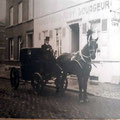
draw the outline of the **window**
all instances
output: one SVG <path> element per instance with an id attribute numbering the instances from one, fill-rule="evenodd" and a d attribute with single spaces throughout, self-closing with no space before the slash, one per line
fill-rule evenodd
<path id="1" fill-rule="evenodd" d="M 44 31 L 43 32 L 43 39 L 47 38 L 45 37 L 50 35 L 48 35 L 48 30 Z"/>
<path id="2" fill-rule="evenodd" d="M 29 20 L 32 19 L 33 19 L 33 0 L 29 0 L 29 15 L 28 16 Z"/>
<path id="3" fill-rule="evenodd" d="M 13 39 L 9 39 L 9 47 L 10 49 L 9 50 L 10 60 L 14 60 L 14 40 Z"/>
<path id="4" fill-rule="evenodd" d="M 100 31 L 100 21 L 102 20 L 98 19 L 96 19 L 89 21 L 90 23 L 90 30 L 91 28 L 94 32 L 94 30 Z"/>
<path id="5" fill-rule="evenodd" d="M 62 38 L 61 34 L 62 30 L 61 32 L 61 28 L 57 28 L 59 29 L 56 29 L 56 41 L 57 53 L 57 57 L 62 54 L 62 41 L 61 36 Z"/>
<path id="6" fill-rule="evenodd" d="M 20 57 L 20 53 L 21 45 L 22 37 L 20 36 L 19 35 L 17 42 L 17 59 L 18 61 Z"/>
<path id="7" fill-rule="evenodd" d="M 18 23 L 21 23 L 22 21 L 22 2 L 20 2 L 18 6 Z"/>
<path id="8" fill-rule="evenodd" d="M 102 31 L 107 31 L 107 19 L 103 19 L 102 22 Z"/>
<path id="9" fill-rule="evenodd" d="M 12 25 L 13 25 L 13 7 L 11 7 L 9 11 L 9 16 L 10 16 L 9 20 L 9 24 Z"/>

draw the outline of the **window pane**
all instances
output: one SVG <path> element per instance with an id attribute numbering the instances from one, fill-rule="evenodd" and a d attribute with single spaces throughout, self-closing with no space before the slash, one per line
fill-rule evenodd
<path id="1" fill-rule="evenodd" d="M 107 19 L 103 19 L 102 22 L 102 31 L 107 31 Z"/>
<path id="2" fill-rule="evenodd" d="M 27 34 L 26 47 L 33 47 L 33 33 L 32 32 Z"/>
<path id="3" fill-rule="evenodd" d="M 9 50 L 10 54 L 10 60 L 13 60 L 14 58 L 14 40 L 12 39 L 11 38 L 9 44 L 10 42 L 9 46 L 10 44 L 10 52 Z"/>
<path id="4" fill-rule="evenodd" d="M 33 17 L 33 0 L 29 0 L 29 19 L 32 19 Z"/>
<path id="5" fill-rule="evenodd" d="M 84 35 L 85 33 L 86 35 L 87 28 L 86 27 L 86 23 L 84 23 L 83 26 L 83 31 L 82 29 Z"/>
<path id="6" fill-rule="evenodd" d="M 22 21 L 22 3 L 19 3 L 18 8 L 18 23 L 21 23 Z"/>
<path id="7" fill-rule="evenodd" d="M 45 37 L 50 35 L 48 35 L 48 31 L 43 31 L 43 36 L 44 38 L 43 39 L 47 38 Z"/>
<path id="8" fill-rule="evenodd" d="M 50 29 L 49 34 L 50 38 L 54 37 L 53 36 L 53 31 L 51 30 Z"/>
<path id="9" fill-rule="evenodd" d="M 10 10 L 10 25 L 13 25 L 13 7 L 11 7 Z"/>

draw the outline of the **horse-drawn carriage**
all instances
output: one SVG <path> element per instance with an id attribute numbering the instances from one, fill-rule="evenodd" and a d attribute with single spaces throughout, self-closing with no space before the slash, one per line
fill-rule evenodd
<path id="1" fill-rule="evenodd" d="M 97 41 L 98 39 L 98 37 L 95 39 L 92 38 L 92 32 L 90 29 L 87 33 L 87 43 L 80 52 L 80 51 L 74 53 L 65 53 L 61 55 L 56 59 L 50 51 L 43 52 L 41 48 L 28 48 L 22 49 L 20 53 L 21 71 L 21 78 L 25 80 L 26 81 L 31 80 L 31 84 L 35 91 L 40 92 L 41 92 L 43 88 L 49 80 L 53 77 L 55 78 L 57 91 L 60 90 L 64 91 L 67 87 L 68 83 L 67 78 L 67 74 L 72 74 L 76 75 L 78 79 L 79 91 L 79 98 L 80 102 L 85 101 L 83 102 L 88 101 L 87 96 L 87 83 L 90 73 L 92 66 L 92 59 L 95 59 L 96 57 L 96 51 L 98 47 Z M 11 84 L 13 89 L 17 89 L 19 85 L 19 70 L 18 72 L 17 68 L 14 67 L 11 69 L 10 76 Z"/>
<path id="2" fill-rule="evenodd" d="M 63 81 L 62 81 L 63 79 L 62 78 L 63 72 L 60 66 L 58 65 L 56 60 L 52 53 L 49 51 L 44 52 L 41 48 L 23 48 L 25 49 L 21 49 L 20 54 L 20 60 L 21 66 L 20 64 L 20 69 L 16 68 L 18 67 L 12 67 L 10 73 L 10 79 L 12 88 L 15 90 L 17 89 L 21 80 L 21 79 L 25 81 L 23 82 L 31 81 L 31 84 L 34 90 L 38 93 L 42 91 L 44 87 L 48 82 L 49 80 L 54 79 L 54 83 L 55 83 L 57 89 L 62 88 L 62 90 L 65 90 L 67 87 L 67 80 Z"/>

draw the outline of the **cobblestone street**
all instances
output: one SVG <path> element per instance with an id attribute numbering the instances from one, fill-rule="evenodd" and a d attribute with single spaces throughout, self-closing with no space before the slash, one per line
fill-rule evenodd
<path id="1" fill-rule="evenodd" d="M 61 119 L 70 118 L 68 119 L 79 118 L 88 118 L 92 119 L 104 118 L 110 119 L 108 118 L 120 118 L 120 100 L 104 98 L 102 97 L 88 96 L 90 101 L 91 102 L 85 103 L 79 103 L 78 100 L 78 96 L 77 92 L 74 92 L 66 91 L 64 95 L 62 96 L 57 95 L 55 92 L 55 88 L 45 87 L 45 89 L 42 95 L 35 95 L 30 84 L 22 85 L 19 86 L 18 90 L 14 92 L 14 91 L 11 90 L 9 80 L 4 79 L 0 79 L 0 117 L 3 118 L 42 118 L 46 119 L 48 118 L 52 119 L 54 118 Z"/>

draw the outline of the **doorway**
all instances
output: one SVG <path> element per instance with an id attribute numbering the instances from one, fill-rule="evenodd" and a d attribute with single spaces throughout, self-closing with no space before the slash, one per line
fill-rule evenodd
<path id="1" fill-rule="evenodd" d="M 79 51 L 79 24 L 77 23 L 75 24 L 70 25 L 71 31 L 71 52 L 74 52 Z"/>

